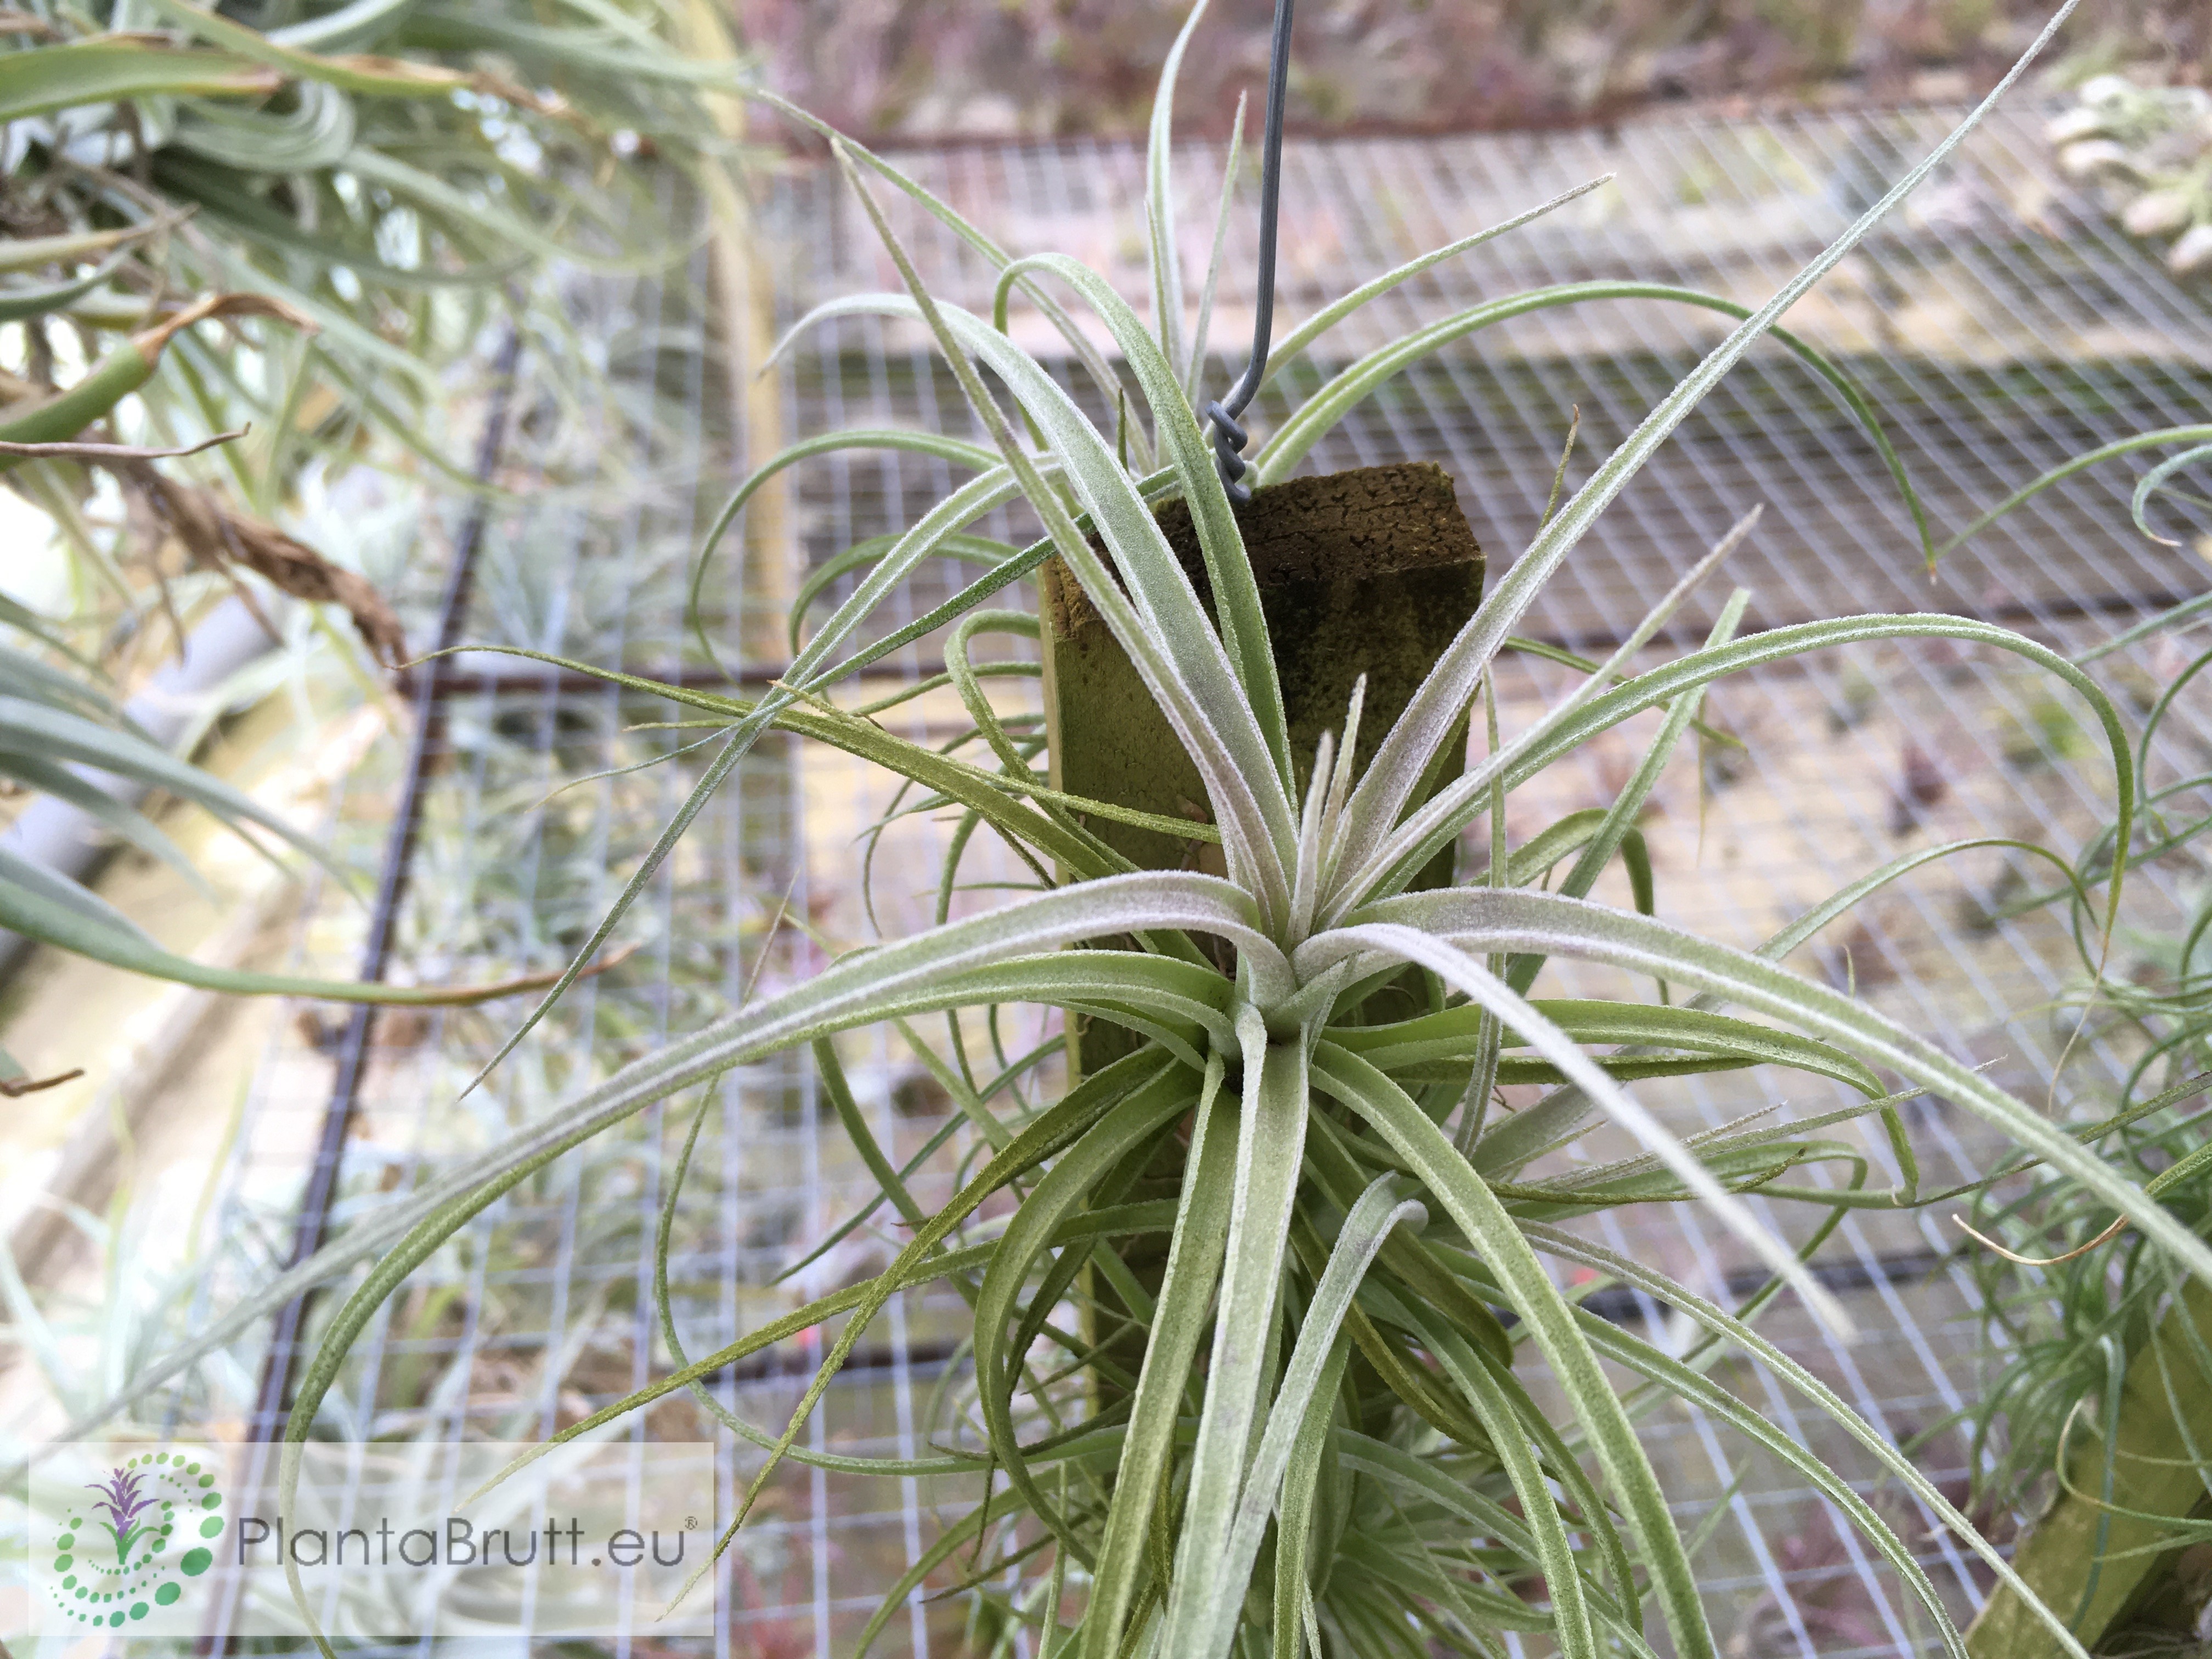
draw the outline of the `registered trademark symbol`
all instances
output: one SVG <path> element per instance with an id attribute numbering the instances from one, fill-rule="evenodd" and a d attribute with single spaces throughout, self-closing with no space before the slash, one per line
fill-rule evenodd
<path id="1" fill-rule="evenodd" d="M 684 1529 L 696 1529 L 698 1524 L 696 1516 L 686 1516 L 684 1522 Z"/>

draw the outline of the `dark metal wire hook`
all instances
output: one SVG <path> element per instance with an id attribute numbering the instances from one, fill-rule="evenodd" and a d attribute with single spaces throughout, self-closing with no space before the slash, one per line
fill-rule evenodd
<path id="1" fill-rule="evenodd" d="M 1291 27 L 1293 0 L 1276 0 L 1263 144 L 1259 255 L 1254 343 L 1249 364 L 1225 398 L 1204 404 L 1201 412 L 1210 422 L 1218 467 L 1229 497 L 1238 503 L 1251 500 L 1252 489 L 1240 481 L 1248 468 L 1241 455 L 1249 438 L 1237 419 L 1255 397 L 1266 372 L 1272 330 L 1282 135 Z"/>

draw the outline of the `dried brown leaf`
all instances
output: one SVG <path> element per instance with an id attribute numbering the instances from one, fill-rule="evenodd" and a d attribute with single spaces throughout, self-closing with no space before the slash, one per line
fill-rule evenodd
<path id="1" fill-rule="evenodd" d="M 229 507 L 210 490 L 170 480 L 144 463 L 112 464 L 170 528 L 196 563 L 222 571 L 241 567 L 261 576 L 282 592 L 310 603 L 333 604 L 345 609 L 374 657 L 388 667 L 395 667 L 408 656 L 402 625 L 386 602 L 364 578 L 337 565 L 272 525 Z"/>

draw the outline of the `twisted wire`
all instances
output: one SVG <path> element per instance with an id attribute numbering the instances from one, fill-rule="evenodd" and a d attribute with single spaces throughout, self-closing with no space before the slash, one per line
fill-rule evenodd
<path id="1" fill-rule="evenodd" d="M 1241 482 L 1249 468 L 1241 453 L 1248 443 L 1248 434 L 1237 418 L 1249 405 L 1265 376 L 1270 343 L 1274 291 L 1281 147 L 1293 0 L 1276 0 L 1273 33 L 1263 149 L 1259 253 L 1254 342 L 1249 363 L 1226 398 L 1205 403 L 1200 411 L 1210 426 L 1210 438 L 1224 486 L 1232 501 L 1241 503 L 1251 500 L 1251 488 Z"/>

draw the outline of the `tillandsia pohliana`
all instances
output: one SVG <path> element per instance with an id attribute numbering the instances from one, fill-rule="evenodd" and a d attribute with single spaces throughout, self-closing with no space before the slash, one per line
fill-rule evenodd
<path id="1" fill-rule="evenodd" d="M 1079 262 L 1049 252 L 1017 258 L 879 157 L 833 133 L 832 153 L 906 282 L 906 291 L 836 300 L 809 318 L 860 313 L 918 322 L 949 364 L 988 442 L 936 432 L 856 431 L 811 440 L 769 461 L 735 494 L 698 563 L 775 472 L 836 447 L 919 450 L 975 474 L 897 537 L 857 546 L 839 567 L 860 580 L 757 702 L 608 673 L 604 678 L 686 706 L 719 748 L 623 898 L 635 895 L 759 735 L 772 728 L 860 755 L 1007 842 L 1035 872 L 1038 891 L 848 956 L 634 1064 L 385 1210 L 253 1299 L 259 1306 L 368 1262 L 300 1382 L 288 1434 L 297 1447 L 374 1310 L 477 1213 L 591 1137 L 738 1066 L 811 1044 L 829 1096 L 908 1231 L 890 1266 L 708 1354 L 689 1355 L 665 1291 L 668 1200 L 661 1230 L 661 1315 L 675 1369 L 556 1437 L 568 1438 L 688 1389 L 735 1435 L 765 1450 L 720 1542 L 726 1548 L 786 1459 L 851 1473 L 969 1480 L 980 1499 L 891 1588 L 866 1638 L 934 1574 L 966 1584 L 1030 1563 L 1013 1620 L 1047 1656 L 1498 1652 L 1503 1632 L 1542 1631 L 1563 1654 L 1718 1652 L 1686 1538 L 1638 1434 L 1660 1404 L 1687 1403 L 1792 1470 L 1849 1517 L 1956 1655 L 1960 1638 L 1910 1543 L 1836 1471 L 1713 1378 L 1724 1356 L 1753 1358 L 1854 1441 L 2002 1579 L 2011 1569 L 1910 1459 L 1753 1323 L 1785 1286 L 1845 1323 L 1806 1261 L 1849 1210 L 1926 1202 L 1900 1100 L 1939 1093 L 2095 1193 L 2187 1271 L 2212 1279 L 2212 1249 L 2042 1113 L 1854 997 L 1790 971 L 1786 957 L 1868 894 L 1959 844 L 1873 870 L 1751 951 L 1590 898 L 1711 684 L 1757 665 L 1860 641 L 1950 639 L 2024 659 L 2082 700 L 2110 754 L 2118 847 L 2132 845 L 2136 761 L 2116 708 L 2087 672 L 2027 637 L 1957 616 L 1853 616 L 1741 635 L 1746 596 L 1731 596 L 1700 649 L 1642 665 L 1667 619 L 1752 526 L 1739 525 L 1579 686 L 1423 800 L 1431 762 L 1466 718 L 1533 600 L 1603 510 L 1714 385 L 1960 140 L 2034 57 L 2033 49 L 1966 123 L 1756 311 L 1643 283 L 1572 284 L 1476 306 L 1360 359 L 1328 381 L 1251 457 L 1259 485 L 1284 477 L 1344 413 L 1426 350 L 1540 307 L 1655 296 L 1737 312 L 1740 322 L 1551 515 L 1358 769 L 1358 697 L 1310 757 L 1291 752 L 1277 668 L 1234 514 L 1188 396 L 1197 346 L 1178 344 L 1168 76 L 1152 127 L 1153 323 Z M 1217 844 L 1223 874 L 1130 870 L 1085 824 L 1127 810 L 1057 793 L 1030 767 L 1036 744 L 999 716 L 966 650 L 988 599 L 1056 556 L 1082 586 L 1204 778 L 1211 823 L 1168 828 Z M 1050 1077 L 1052 1044 L 969 1091 L 977 1165 L 946 1205 L 926 1209 L 848 1103 L 833 1039 L 859 1027 L 1011 1004 L 1040 1005 L 1128 1027 L 1136 1050 L 1038 1102 L 1010 1085 Z M 902 1290 L 947 1283 L 974 1308 L 963 1437 L 915 1459 L 852 1457 L 801 1443 L 807 1422 L 871 1322 Z M 1732 1309 L 1565 1225 L 1590 1212 L 1653 1200 L 1702 1204 L 1768 1266 L 1771 1280 Z M 1857 1103 L 1792 1122 L 1766 1114 L 1684 1139 L 1636 1097 L 1639 1077 L 1771 1065 L 1842 1082 Z M 966 741 L 940 750 L 906 741 L 830 696 L 842 678 L 951 623 L 946 676 L 974 720 Z M 1499 803 L 1602 734 L 1656 709 L 1659 736 L 1614 802 L 1510 849 Z M 903 191 L 1001 273 L 991 317 L 944 302 L 921 281 L 872 192 Z M 787 1424 L 753 1424 L 698 1387 L 737 1360 L 820 1327 L 827 1352 Z M 1673 1352 L 1597 1317 L 1557 1286 L 1546 1259 L 1646 1291 L 1698 1333 Z M 1003 325 L 1016 298 L 1041 307 L 1127 418 L 1103 430 Z M 924 559 L 948 556 L 988 566 L 957 598 L 862 649 L 847 649 L 863 622 Z M 1397 283 L 1558 207 L 1564 197 L 1362 285 L 1278 343 L 1278 366 Z M 1532 998 L 1545 961 L 1607 963 L 1690 1000 Z M 1210 576 L 1210 609 L 1166 544 L 1152 512 L 1169 495 L 1187 503 Z M 1436 854 L 1487 823 L 1492 857 L 1462 885 L 1410 890 Z M 1540 1155 L 1610 1127 L 1643 1150 L 1548 1176 Z M 2099 932 L 2111 928 L 2126 859 L 2066 883 Z M 1045 532 L 1027 549 L 986 542 L 969 526 L 1018 497 Z M 1095 1279 L 1114 1288 L 1111 1338 L 1070 1328 L 1060 1310 Z M 1787 341 L 1826 379 L 1911 489 L 1857 388 L 1810 347 Z M 1814 1223 L 1794 1247 L 1763 1223 L 1745 1197 L 1803 1205 Z M 1121 1240 L 1166 1240 L 1156 1286 L 1120 1271 Z M 1414 973 L 1428 1011 L 1378 1021 L 1377 990 Z M 1498 1115 L 1483 1082 L 1548 1084 L 1540 1103 Z M 1121 361 L 1103 360 L 1060 294 L 1106 328 Z M 137 1383 L 147 1388 L 226 1332 L 227 1320 Z M 1874 1148 L 1826 1132 L 1863 1120 L 1880 1131 Z"/>

